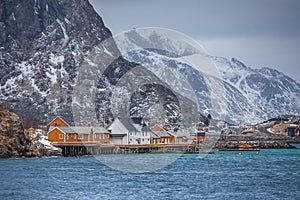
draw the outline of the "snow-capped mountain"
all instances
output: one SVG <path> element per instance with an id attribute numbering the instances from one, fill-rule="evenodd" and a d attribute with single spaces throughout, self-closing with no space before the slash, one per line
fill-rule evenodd
<path id="1" fill-rule="evenodd" d="M 264 120 L 284 114 L 292 114 L 299 115 L 300 111 L 300 84 L 283 73 L 271 68 L 252 69 L 241 62 L 234 58 L 230 60 L 225 58 L 217 57 L 213 57 L 214 60 L 220 71 L 221 78 L 235 88 L 245 97 L 252 107 L 252 112 L 255 120 Z M 250 121 L 246 117 L 245 121 Z M 240 112 L 244 112 L 242 108 Z"/>
<path id="2" fill-rule="evenodd" d="M 189 63 L 186 58 L 192 55 L 200 52 L 187 44 L 188 42 L 182 41 L 170 42 L 168 38 L 164 38 L 164 34 L 159 34 L 154 31 L 146 34 L 133 30 L 130 32 L 136 32 L 127 34 L 127 39 L 120 44 L 123 45 L 131 42 L 138 45 L 135 41 L 138 37 L 150 47 L 154 46 L 158 49 L 150 48 L 141 49 L 134 47 L 138 49 L 128 53 L 123 57 L 130 61 L 139 63 L 149 67 L 159 77 L 167 82 L 174 88 L 184 88 L 179 81 L 177 83 L 173 77 L 169 78 L 170 74 L 177 74 L 187 81 L 191 88 L 185 93 L 192 93 L 196 94 L 199 111 L 205 115 L 210 114 L 218 118 L 222 118 L 233 123 L 253 123 L 268 119 L 283 114 L 292 114 L 299 115 L 300 111 L 300 84 L 277 70 L 269 68 L 253 69 L 234 58 L 230 59 L 215 56 L 203 55 L 210 58 L 219 72 L 214 75 L 205 74 L 204 71 L 198 70 Z M 225 98 L 226 104 L 223 105 L 225 112 L 225 116 L 219 116 L 220 112 L 211 104 L 211 93 L 219 87 L 224 93 L 219 96 L 219 98 Z M 161 66 L 165 66 L 168 68 L 161 71 Z M 212 83 L 217 87 L 210 88 Z M 168 43 L 161 49 L 162 44 Z M 213 80 L 209 83 L 206 79 Z M 182 47 L 187 49 L 185 52 Z M 152 38 L 160 38 L 158 40 Z"/>
<path id="3" fill-rule="evenodd" d="M 166 117 L 165 122 L 169 124 L 175 124 L 181 121 L 185 124 L 207 120 L 199 112 L 205 115 L 210 114 L 214 117 L 219 117 L 234 122 L 253 122 L 283 114 L 299 114 L 300 84 L 276 70 L 265 68 L 259 70 L 249 68 L 235 59 L 229 60 L 225 58 L 209 56 L 186 41 L 176 40 L 157 33 L 146 32 L 142 35 L 135 31 L 131 31 L 113 39 L 110 31 L 105 26 L 101 18 L 94 10 L 87 0 L 5 0 L 0 2 L 0 99 L 22 118 L 32 116 L 44 123 L 58 114 L 69 122 L 94 123 L 94 118 L 101 122 L 109 122 L 113 116 L 120 114 L 120 110 L 126 106 L 130 115 L 148 117 L 154 114 Z M 199 70 L 187 61 L 197 54 L 204 55 L 203 60 L 208 59 L 218 65 L 219 75 Z M 124 47 L 136 50 L 124 54 Z"/>

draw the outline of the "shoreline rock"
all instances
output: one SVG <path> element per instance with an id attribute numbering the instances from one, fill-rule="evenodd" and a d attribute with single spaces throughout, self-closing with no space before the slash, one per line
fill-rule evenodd
<path id="1" fill-rule="evenodd" d="M 30 138 L 26 137 L 22 123 L 19 117 L 14 113 L 7 110 L 3 104 L 0 104 L 0 158 L 7 158 L 30 157 L 37 157 L 57 155 L 61 155 L 61 151 L 47 148 L 45 145 L 38 141 L 35 141 Z"/>
<path id="2" fill-rule="evenodd" d="M 240 145 L 247 144 L 251 145 L 253 148 L 266 149 L 279 149 L 283 148 L 288 149 L 296 148 L 291 145 L 288 143 L 292 141 L 291 140 L 288 136 L 275 134 L 252 133 L 251 133 L 246 133 L 248 134 L 244 134 L 230 135 L 222 136 L 218 142 L 217 141 L 216 147 L 219 149 L 238 149 Z"/>

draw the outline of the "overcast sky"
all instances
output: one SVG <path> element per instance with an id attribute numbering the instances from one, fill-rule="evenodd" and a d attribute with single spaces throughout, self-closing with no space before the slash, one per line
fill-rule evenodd
<path id="1" fill-rule="evenodd" d="M 243 62 L 248 66 L 253 68 L 268 67 L 274 68 L 285 73 L 300 82 L 300 0 L 192 0 L 182 1 L 170 0 L 154 0 L 150 1 L 132 0 L 90 0 L 90 1 L 103 20 L 106 26 L 115 34 L 134 28 L 143 27 L 160 27 L 173 29 L 183 33 L 197 40 L 210 54 L 229 58 L 234 57 Z"/>

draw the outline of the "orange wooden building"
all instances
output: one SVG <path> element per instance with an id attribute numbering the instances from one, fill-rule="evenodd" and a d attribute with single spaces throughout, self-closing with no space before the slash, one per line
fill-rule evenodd
<path id="1" fill-rule="evenodd" d="M 152 133 L 151 143 L 154 144 L 167 144 L 171 143 L 170 136 L 165 129 L 162 128 L 158 125 L 156 125 L 152 127 L 152 131 L 153 135 Z"/>
<path id="2" fill-rule="evenodd" d="M 48 127 L 48 140 L 51 142 L 86 142 L 109 143 L 110 139 L 110 132 L 103 127 L 97 126 L 71 126 L 61 118 L 57 117 L 49 123 L 47 127 Z"/>
<path id="3" fill-rule="evenodd" d="M 154 144 L 163 143 L 167 144 L 172 143 L 181 143 L 186 142 L 187 138 L 187 134 L 184 133 L 179 131 L 175 132 L 173 132 L 166 130 L 160 126 L 158 125 L 154 125 L 152 128 L 153 133 L 151 139 L 151 143 Z"/>

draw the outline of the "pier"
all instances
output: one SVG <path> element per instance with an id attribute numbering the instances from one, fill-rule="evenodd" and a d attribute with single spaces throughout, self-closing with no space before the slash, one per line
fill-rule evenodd
<path id="1" fill-rule="evenodd" d="M 196 145 L 192 144 L 137 144 L 133 145 L 129 144 L 125 145 L 119 144 L 121 145 L 111 144 L 103 144 L 88 142 L 90 143 L 66 142 L 59 143 L 57 142 L 53 142 L 52 145 L 58 147 L 62 149 L 62 156 L 75 156 L 90 155 L 113 154 L 123 154 L 146 153 L 196 153 L 197 151 Z"/>

